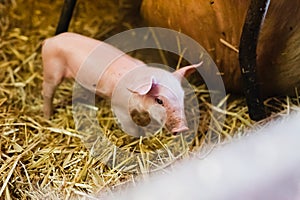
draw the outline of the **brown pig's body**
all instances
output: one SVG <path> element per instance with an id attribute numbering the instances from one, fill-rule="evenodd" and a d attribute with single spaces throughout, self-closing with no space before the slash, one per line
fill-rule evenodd
<path id="1" fill-rule="evenodd" d="M 222 75 L 227 90 L 233 92 L 241 92 L 241 76 L 238 59 L 238 52 L 221 42 L 221 40 L 226 41 L 238 50 L 243 25 L 250 1 L 251 0 L 217 0 L 213 1 L 205 0 L 184 0 L 180 1 L 160 0 L 143 0 L 141 13 L 151 26 L 159 26 L 174 29 L 182 32 L 190 36 L 200 43 L 205 48 L 215 61 Z M 300 88 L 300 1 L 279 0 L 271 1 L 268 12 L 264 21 L 258 43 L 257 54 L 257 60 L 258 64 L 257 68 L 259 83 L 262 88 L 262 96 L 294 94 L 296 86 Z"/>

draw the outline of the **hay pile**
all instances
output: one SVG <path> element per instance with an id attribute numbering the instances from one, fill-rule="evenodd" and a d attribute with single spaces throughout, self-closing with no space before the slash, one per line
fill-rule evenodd
<path id="1" fill-rule="evenodd" d="M 63 1 L 3 0 L 0 3 L 0 163 L 0 197 L 4 199 L 58 199 L 56 198 L 67 199 L 71 197 L 86 196 L 86 193 L 103 192 L 122 185 L 127 182 L 134 182 L 138 174 L 147 175 L 151 170 L 158 171 L 171 164 L 178 158 L 188 157 L 190 148 L 201 148 L 205 143 L 205 132 L 210 116 L 211 105 L 207 102 L 209 98 L 208 93 L 202 86 L 197 89 L 201 110 L 201 118 L 199 134 L 188 146 L 182 145 L 178 148 L 177 143 L 168 145 L 165 144 L 176 141 L 171 136 L 159 138 L 156 142 L 144 140 L 136 140 L 122 136 L 116 125 L 108 103 L 100 99 L 97 105 L 102 108 L 98 115 L 99 123 L 103 125 L 107 138 L 118 146 L 133 151 L 139 151 L 138 163 L 131 163 L 132 154 L 126 154 L 122 161 L 117 165 L 106 166 L 103 162 L 103 158 L 108 157 L 111 162 L 116 162 L 114 146 L 106 147 L 103 140 L 97 140 L 97 145 L 94 138 L 86 132 L 80 132 L 76 130 L 72 112 L 72 99 L 73 81 L 65 81 L 58 89 L 54 103 L 56 112 L 51 120 L 44 119 L 41 112 L 42 102 L 41 91 L 42 71 L 40 51 L 41 43 L 45 38 L 53 36 L 60 13 Z M 103 39 L 111 34 L 136 26 L 138 20 L 130 15 L 132 4 L 122 1 L 112 1 L 108 0 L 97 3 L 92 1 L 78 1 L 70 30 L 79 33 L 92 37 Z M 244 100 L 235 98 L 228 106 L 227 111 L 219 110 L 219 112 L 225 112 L 227 116 L 224 128 L 215 131 L 221 139 L 234 137 L 235 132 L 253 124 L 248 117 Z M 269 107 L 280 110 L 290 107 L 290 99 L 279 100 L 274 99 L 266 101 L 267 105 L 272 101 Z M 165 151 L 159 155 L 152 153 L 151 149 L 165 147 Z"/>

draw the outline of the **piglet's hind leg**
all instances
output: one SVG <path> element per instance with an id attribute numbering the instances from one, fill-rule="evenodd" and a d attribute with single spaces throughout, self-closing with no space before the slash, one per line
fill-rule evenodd
<path id="1" fill-rule="evenodd" d="M 43 72 L 43 87 L 42 94 L 44 102 L 43 105 L 43 109 L 44 117 L 46 118 L 50 118 L 52 114 L 53 110 L 53 99 L 57 86 L 62 82 L 65 77 L 66 71 L 67 71 L 67 67 L 64 55 L 59 42 L 61 42 L 54 39 L 47 39 L 43 44 L 42 50 Z"/>
<path id="2" fill-rule="evenodd" d="M 49 119 L 51 116 L 53 112 L 53 101 L 54 93 L 56 89 L 56 85 L 51 84 L 53 83 L 49 83 L 45 81 L 43 83 L 43 89 L 42 93 L 43 99 L 43 113 L 45 118 Z"/>

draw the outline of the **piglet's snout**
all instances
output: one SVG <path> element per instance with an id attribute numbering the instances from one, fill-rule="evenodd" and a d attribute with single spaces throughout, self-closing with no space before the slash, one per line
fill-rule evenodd
<path id="1" fill-rule="evenodd" d="M 174 135 L 175 134 L 189 130 L 189 129 L 186 125 L 182 124 L 181 126 L 173 128 L 171 131 Z"/>
<path id="2" fill-rule="evenodd" d="M 170 112 L 168 113 L 168 109 L 167 112 L 167 119 L 166 124 L 165 124 L 168 130 L 175 134 L 189 130 L 189 127 L 188 129 L 186 118 L 184 114 L 181 114 L 184 112 L 179 112 L 177 111 L 181 109 L 176 108 L 178 109 L 174 110 L 171 110 L 174 112 Z M 170 113 L 172 114 L 168 114 Z"/>

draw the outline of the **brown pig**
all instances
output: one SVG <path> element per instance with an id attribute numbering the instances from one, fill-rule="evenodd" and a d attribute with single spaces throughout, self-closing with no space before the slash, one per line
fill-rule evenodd
<path id="1" fill-rule="evenodd" d="M 64 78 L 74 78 L 84 87 L 103 97 L 110 99 L 114 108 L 115 113 L 123 129 L 129 134 L 136 136 L 141 135 L 138 125 L 145 126 L 149 124 L 149 118 L 154 119 L 161 124 L 165 124 L 168 130 L 175 133 L 184 131 L 188 129 L 186 122 L 184 111 L 184 91 L 181 85 L 181 81 L 184 76 L 193 72 L 198 65 L 187 66 L 171 73 L 161 69 L 147 66 L 141 61 L 127 55 L 109 44 L 90 38 L 73 33 L 63 33 L 45 41 L 42 48 L 43 72 L 44 79 L 42 92 L 44 100 L 44 105 L 43 109 L 45 117 L 49 118 L 53 110 L 52 103 L 56 87 L 62 82 Z M 146 117 L 147 119 L 137 124 L 130 118 L 139 114 Z"/>
<path id="2" fill-rule="evenodd" d="M 157 26 L 169 28 L 185 33 L 197 41 L 206 49 L 217 65 L 224 81 L 227 91 L 234 92 L 241 92 L 241 76 L 238 59 L 238 50 L 242 28 L 244 23 L 250 0 L 182 0 L 178 1 L 164 0 L 143 0 L 141 11 L 142 15 L 151 26 Z M 275 0 L 270 3 L 269 8 L 262 26 L 257 48 L 257 71 L 258 77 L 262 90 L 262 96 L 285 95 L 295 94 L 295 87 L 300 88 L 300 1 L 279 0 Z"/>

